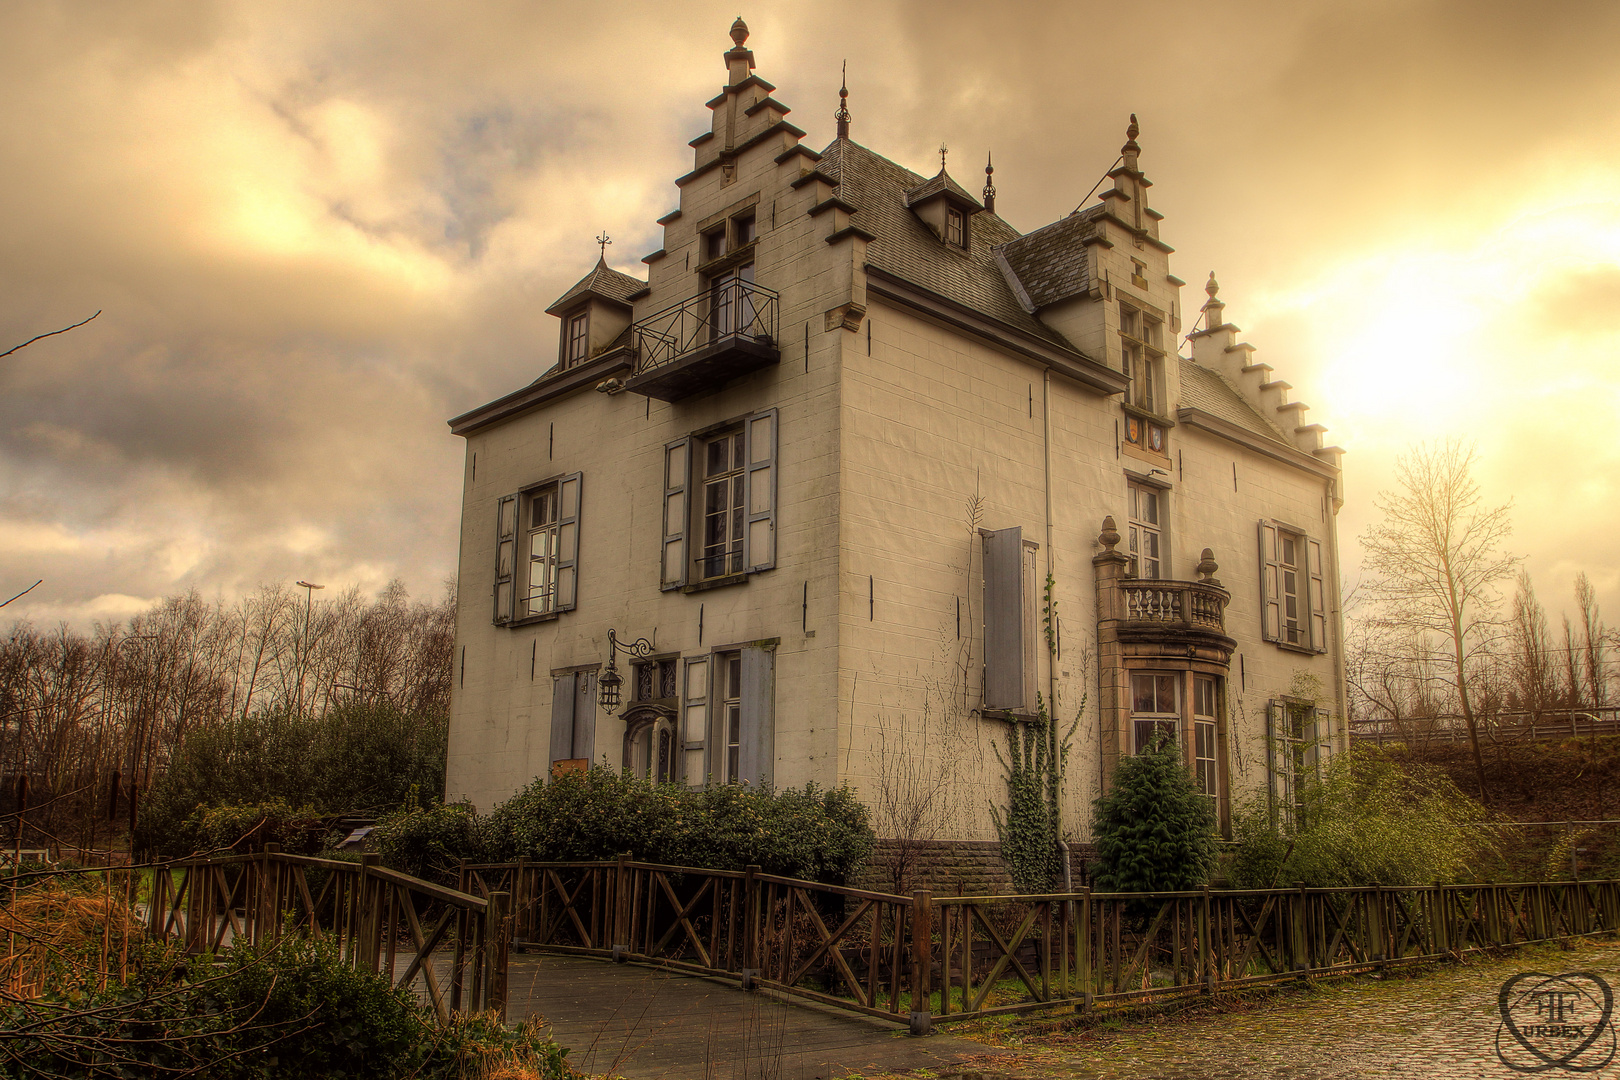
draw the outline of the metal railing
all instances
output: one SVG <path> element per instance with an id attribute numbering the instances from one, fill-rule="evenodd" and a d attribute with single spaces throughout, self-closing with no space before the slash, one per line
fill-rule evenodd
<path id="1" fill-rule="evenodd" d="M 1482 740 L 1549 740 L 1620 734 L 1620 706 L 1600 706 L 1568 709 L 1550 709 L 1539 712 L 1497 712 L 1477 717 L 1477 728 Z M 1465 719 L 1459 715 L 1391 718 L 1385 717 L 1358 718 L 1350 720 L 1350 735 L 1354 741 L 1389 742 L 1461 741 L 1469 738 Z"/>
<path id="2" fill-rule="evenodd" d="M 779 296 L 775 292 L 740 279 L 730 279 L 634 323 L 633 332 L 637 358 L 634 374 L 638 375 L 676 363 L 696 353 L 738 339 L 773 346 L 778 339 Z"/>
<path id="3" fill-rule="evenodd" d="M 475 894 L 511 893 L 515 940 L 527 946 L 736 978 L 744 988 L 761 987 L 901 1023 L 920 1035 L 935 1021 L 1051 1007 L 1162 1001 L 1247 985 L 1360 971 L 1456 956 L 1465 951 L 1620 930 L 1620 881 L 1308 889 L 1212 890 L 1156 894 L 1067 893 L 1031 896 L 940 897 L 924 890 L 905 896 L 850 889 L 747 871 L 718 871 L 640 863 L 623 856 L 615 862 L 464 865 L 461 887 Z"/>

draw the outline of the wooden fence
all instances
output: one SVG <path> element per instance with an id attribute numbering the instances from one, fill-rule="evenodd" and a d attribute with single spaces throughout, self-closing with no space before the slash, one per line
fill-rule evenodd
<path id="1" fill-rule="evenodd" d="M 500 891 L 477 897 L 383 868 L 373 853 L 358 863 L 294 856 L 272 850 L 259 854 L 183 860 L 154 870 L 146 915 L 152 935 L 177 938 L 192 952 L 216 951 L 231 941 L 270 943 L 290 932 L 335 942 L 346 962 L 357 968 L 387 975 L 395 986 L 409 988 L 430 1003 L 443 1021 L 452 1013 L 492 1009 L 505 1018 L 508 944 L 508 897 Z"/>
<path id="2" fill-rule="evenodd" d="M 1620 930 L 1620 881 L 1312 889 L 1216 890 L 1158 894 L 1079 893 L 981 897 L 937 896 L 922 890 L 908 897 L 818 884 L 766 874 L 661 866 L 621 858 L 615 862 L 464 865 L 460 888 L 476 896 L 511 895 L 514 946 L 604 957 L 738 979 L 744 988 L 762 987 L 910 1025 L 913 1034 L 927 1033 L 935 1021 L 1058 1006 L 1085 1008 L 1219 993 L 1226 989 L 1447 958 L 1478 949 Z"/>

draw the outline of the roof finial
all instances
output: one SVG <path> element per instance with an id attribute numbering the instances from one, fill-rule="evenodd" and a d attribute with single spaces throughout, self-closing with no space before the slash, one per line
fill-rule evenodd
<path id="1" fill-rule="evenodd" d="M 1121 153 L 1126 167 L 1134 171 L 1137 167 L 1137 158 L 1140 152 L 1140 147 L 1136 141 L 1137 137 L 1140 133 L 1136 115 L 1132 112 L 1127 130 L 1127 140 L 1122 149 Z"/>
<path id="2" fill-rule="evenodd" d="M 941 162 L 941 173 L 943 174 L 946 170 L 946 158 L 948 150 L 946 143 L 942 141 L 940 145 L 939 151 Z"/>
<path id="3" fill-rule="evenodd" d="M 1219 285 L 1216 279 L 1214 271 L 1212 269 L 1205 287 L 1205 291 L 1211 300 L 1215 299 L 1219 291 Z"/>
<path id="4" fill-rule="evenodd" d="M 604 230 L 594 238 L 598 243 L 601 250 L 600 255 L 600 261 L 605 262 L 605 247 L 609 245 L 613 242 L 610 236 Z"/>
<path id="5" fill-rule="evenodd" d="M 736 47 L 741 49 L 749 36 L 749 30 L 740 14 L 730 28 L 730 35 Z"/>
<path id="6" fill-rule="evenodd" d="M 987 151 L 987 164 L 985 168 L 986 182 L 983 192 L 983 200 L 986 211 L 995 213 L 995 205 L 996 189 L 993 183 L 993 164 L 992 155 Z"/>
<path id="7" fill-rule="evenodd" d="M 837 138 L 846 140 L 849 136 L 849 125 L 852 117 L 847 107 L 848 90 L 847 85 L 847 59 L 843 63 L 841 86 L 839 94 L 840 104 L 834 118 L 837 123 Z"/>
<path id="8" fill-rule="evenodd" d="M 735 45 L 723 55 L 729 73 L 729 85 L 736 85 L 746 80 L 755 66 L 752 52 L 743 45 L 749 37 L 749 29 L 739 15 L 730 28 L 730 36 Z"/>

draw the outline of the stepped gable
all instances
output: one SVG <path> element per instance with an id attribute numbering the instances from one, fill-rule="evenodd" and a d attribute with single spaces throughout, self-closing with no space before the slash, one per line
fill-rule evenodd
<path id="1" fill-rule="evenodd" d="M 838 197 L 856 208 L 853 221 L 872 236 L 865 258 L 869 266 L 939 295 L 956 304 L 1065 349 L 1080 353 L 1063 335 L 1035 318 L 1017 299 L 999 267 L 994 249 L 1019 237 L 1017 230 L 991 213 L 974 214 L 969 232 L 970 251 L 958 253 L 944 251 L 940 239 L 908 208 L 907 194 L 929 182 L 925 178 L 852 141 L 839 139 L 826 148 L 816 170 L 839 184 Z"/>
<path id="2" fill-rule="evenodd" d="M 1295 444 L 1280 427 L 1266 418 L 1233 386 L 1219 373 L 1183 357 L 1179 361 L 1181 406 L 1199 409 L 1251 432 L 1290 447 Z"/>
<path id="3" fill-rule="evenodd" d="M 647 282 L 613 269 L 606 264 L 604 259 L 600 259 L 594 268 L 545 310 L 549 314 L 556 314 L 582 295 L 590 295 L 612 302 L 628 306 L 633 296 L 647 288 Z"/>
<path id="4" fill-rule="evenodd" d="M 1049 305 L 1085 294 L 1091 289 L 1088 256 L 1084 242 L 1097 234 L 1096 220 L 1107 207 L 1097 204 L 1002 245 L 999 250 L 1005 273 L 1011 274 L 1029 302 L 1026 306 L 1031 313 Z"/>

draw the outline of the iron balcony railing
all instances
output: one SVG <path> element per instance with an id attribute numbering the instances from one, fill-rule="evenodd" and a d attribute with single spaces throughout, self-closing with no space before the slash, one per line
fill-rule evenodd
<path id="1" fill-rule="evenodd" d="M 634 374 L 638 376 L 680 363 L 699 354 L 719 352 L 728 345 L 742 342 L 774 348 L 778 339 L 779 297 L 775 292 L 741 279 L 729 279 L 635 323 L 633 333 L 637 357 Z"/>

